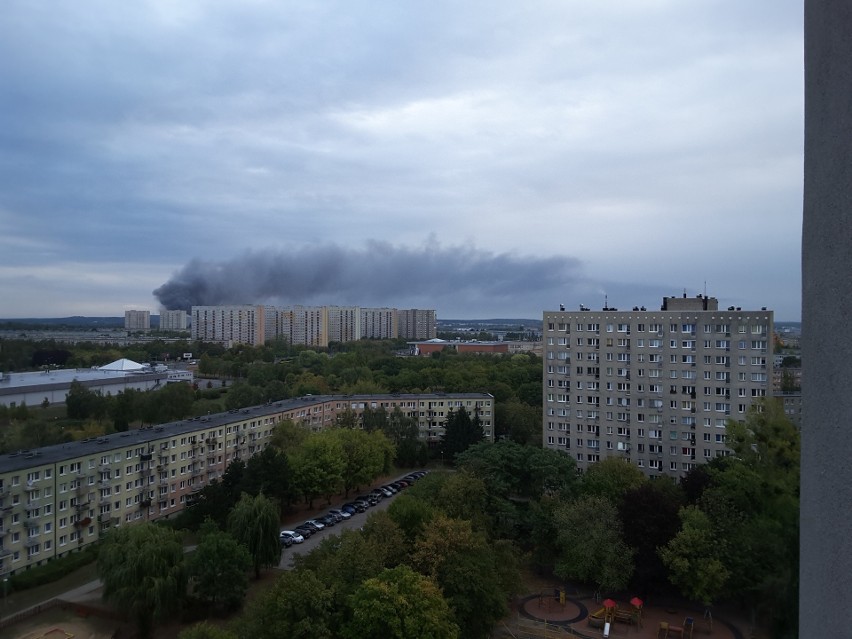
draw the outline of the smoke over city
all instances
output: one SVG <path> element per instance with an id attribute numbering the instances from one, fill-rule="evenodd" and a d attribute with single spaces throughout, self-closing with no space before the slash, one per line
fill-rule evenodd
<path id="1" fill-rule="evenodd" d="M 155 290 L 154 294 L 164 308 L 189 310 L 192 305 L 257 304 L 315 304 L 437 308 L 446 316 L 458 309 L 476 306 L 484 312 L 517 314 L 534 310 L 536 315 L 579 279 L 580 261 L 569 257 L 522 257 L 506 253 L 497 254 L 465 246 L 441 246 L 432 241 L 421 247 L 396 246 L 382 242 L 369 242 L 362 248 L 351 248 L 333 244 L 303 247 L 295 250 L 274 250 L 250 251 L 231 259 L 221 261 L 191 260 L 167 282 Z"/>

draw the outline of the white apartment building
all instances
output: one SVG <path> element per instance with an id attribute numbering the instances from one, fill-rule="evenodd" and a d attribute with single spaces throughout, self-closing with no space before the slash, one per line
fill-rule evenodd
<path id="1" fill-rule="evenodd" d="M 188 327 L 188 313 L 184 310 L 170 310 L 162 309 L 160 312 L 160 325 L 159 327 L 161 331 L 186 331 Z"/>
<path id="2" fill-rule="evenodd" d="M 417 420 L 421 438 L 434 446 L 440 441 L 448 415 L 462 407 L 479 414 L 486 440 L 493 441 L 494 397 L 486 393 L 435 393 L 382 395 L 310 396 L 150 427 L 0 456 L 0 579 L 77 550 L 97 541 L 111 527 L 165 518 L 178 514 L 209 482 L 222 476 L 230 462 L 256 455 L 268 445 L 276 425 L 287 419 L 315 432 L 335 425 L 338 413 L 383 408 L 390 413 L 398 408 L 407 416 Z"/>
<path id="3" fill-rule="evenodd" d="M 766 397 L 772 378 L 773 312 L 768 310 L 750 311 L 732 307 L 719 311 L 716 298 L 701 296 L 664 298 L 660 311 L 635 308 L 627 312 L 607 307 L 597 312 L 582 307 L 579 311 L 545 311 L 543 317 L 543 407 L 543 446 L 572 454 L 580 471 L 602 459 L 615 456 L 631 461 L 649 475 L 682 476 L 696 465 L 727 454 L 725 428 L 729 419 L 743 420 L 752 404 Z"/>
<path id="4" fill-rule="evenodd" d="M 435 310 L 409 309 L 402 311 L 392 308 L 341 307 L 335 306 L 298 306 L 285 307 L 240 305 L 242 306 L 192 306 L 192 339 L 217 342 L 229 346 L 239 343 L 258 345 L 277 338 L 284 338 L 290 343 L 326 348 L 330 342 L 349 342 L 364 338 L 377 339 L 394 339 L 403 335 L 413 339 L 433 339 L 436 335 Z M 399 327 L 402 321 L 404 331 Z"/>
<path id="5" fill-rule="evenodd" d="M 328 342 L 347 342 L 356 341 L 361 338 L 361 309 L 358 307 L 342 307 L 332 306 L 327 308 L 328 338 Z"/>
<path id="6" fill-rule="evenodd" d="M 144 310 L 126 310 L 124 318 L 124 329 L 130 331 L 146 331 L 150 330 L 150 311 Z"/>
<path id="7" fill-rule="evenodd" d="M 361 308 L 361 337 L 371 339 L 394 339 L 398 337 L 398 321 L 397 310 L 392 308 Z"/>
<path id="8" fill-rule="evenodd" d="M 235 344 L 247 344 L 257 346 L 265 343 L 266 334 L 265 330 L 266 314 L 266 308 L 262 306 L 243 305 L 233 306 L 193 306 L 191 310 L 192 318 L 191 339 L 204 341 L 217 342 L 229 347 Z"/>

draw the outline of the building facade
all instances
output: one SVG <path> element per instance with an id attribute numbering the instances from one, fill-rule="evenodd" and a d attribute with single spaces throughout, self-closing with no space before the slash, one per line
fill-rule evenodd
<path id="1" fill-rule="evenodd" d="M 0 457 L 0 579 L 92 544 L 112 527 L 171 517 L 182 510 L 210 482 L 222 476 L 230 462 L 247 459 L 263 450 L 270 442 L 276 425 L 287 419 L 315 432 L 336 425 L 337 415 L 347 410 L 360 414 L 368 408 L 392 412 L 397 408 L 417 422 L 421 438 L 434 446 L 439 442 L 449 413 L 462 408 L 479 414 L 486 440 L 493 441 L 494 397 L 485 393 L 436 393 L 426 394 L 310 396 L 57 445 Z"/>
<path id="2" fill-rule="evenodd" d="M 285 339 L 291 344 L 325 348 L 331 342 L 349 342 L 361 339 L 396 339 L 401 335 L 400 321 L 404 322 L 406 332 L 434 337 L 436 333 L 435 311 L 416 309 L 402 311 L 392 308 L 381 308 L 295 305 L 290 307 L 258 306 L 192 306 L 192 339 L 217 342 L 228 346 L 239 343 L 257 345 L 279 338 Z"/>
<path id="3" fill-rule="evenodd" d="M 205 341 L 221 343 L 227 347 L 237 344 L 247 344 L 255 346 L 263 345 L 266 339 L 265 326 L 267 313 L 264 306 L 236 305 L 234 306 L 193 306 L 191 312 L 192 316 L 191 325 L 191 339 Z"/>
<path id="4" fill-rule="evenodd" d="M 188 330 L 188 313 L 184 310 L 168 310 L 162 309 L 160 312 L 160 325 L 159 327 L 161 331 L 176 331 L 180 332 Z"/>
<path id="5" fill-rule="evenodd" d="M 747 311 L 732 307 L 719 311 L 716 298 L 700 296 L 693 298 L 664 298 L 660 311 L 612 309 L 544 312 L 543 446 L 572 454 L 580 471 L 597 461 L 614 456 L 626 459 L 650 475 L 682 476 L 696 465 L 727 454 L 725 427 L 729 419 L 743 420 L 753 403 L 771 395 L 773 311 Z"/>
<path id="6" fill-rule="evenodd" d="M 150 311 L 144 310 L 126 310 L 124 318 L 124 329 L 130 331 L 146 331 L 150 330 Z"/>
<path id="7" fill-rule="evenodd" d="M 361 338 L 374 339 L 395 339 L 399 336 L 398 325 L 398 317 L 397 310 L 392 308 L 360 308 L 361 320 Z"/>
<path id="8" fill-rule="evenodd" d="M 410 340 L 429 340 L 437 337 L 437 322 L 435 310 L 415 309 L 402 309 L 397 312 L 398 318 L 398 337 Z"/>

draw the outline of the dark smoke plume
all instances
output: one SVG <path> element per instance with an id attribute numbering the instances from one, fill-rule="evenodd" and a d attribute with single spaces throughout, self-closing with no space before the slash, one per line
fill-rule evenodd
<path id="1" fill-rule="evenodd" d="M 479 305 L 483 308 L 518 308 L 528 301 L 535 300 L 533 308 L 540 310 L 579 278 L 579 261 L 568 257 L 520 257 L 505 253 L 495 254 L 466 246 L 442 247 L 433 240 L 418 249 L 374 241 L 359 249 L 335 245 L 307 246 L 292 251 L 278 250 L 249 251 L 232 259 L 215 263 L 194 258 L 154 293 L 164 308 L 189 310 L 192 305 L 259 304 L 314 304 L 437 308 L 441 304 L 455 307 Z"/>

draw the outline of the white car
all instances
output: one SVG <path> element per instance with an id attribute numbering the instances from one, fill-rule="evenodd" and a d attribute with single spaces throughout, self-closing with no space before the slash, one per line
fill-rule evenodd
<path id="1" fill-rule="evenodd" d="M 342 520 L 350 519 L 351 515 L 350 513 L 345 511 L 336 509 L 333 509 L 328 512 Z"/>
<path id="2" fill-rule="evenodd" d="M 290 544 L 294 543 L 299 544 L 304 542 L 304 537 L 297 532 L 288 530 L 284 530 L 280 532 L 280 539 L 282 543 L 287 544 L 288 539 Z"/>

